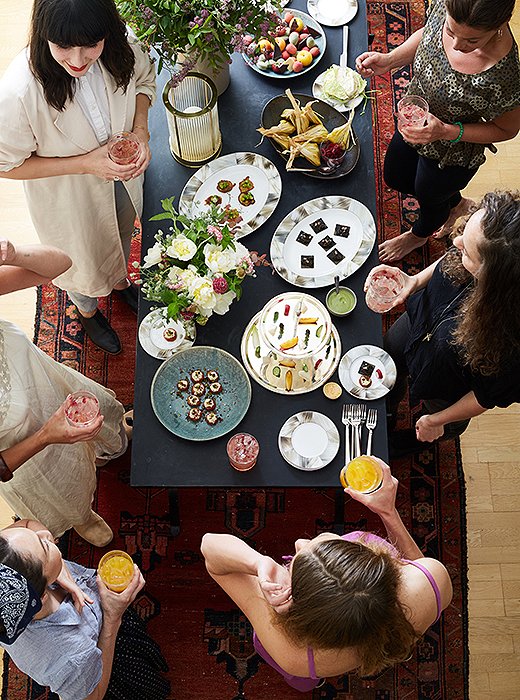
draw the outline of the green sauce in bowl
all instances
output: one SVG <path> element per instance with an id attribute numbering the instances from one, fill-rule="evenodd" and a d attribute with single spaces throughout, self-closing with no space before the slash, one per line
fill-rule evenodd
<path id="1" fill-rule="evenodd" d="M 349 288 L 341 286 L 338 289 L 334 288 L 327 293 L 326 300 L 326 305 L 331 314 L 338 316 L 345 316 L 351 313 L 356 306 L 357 300 L 355 293 Z"/>

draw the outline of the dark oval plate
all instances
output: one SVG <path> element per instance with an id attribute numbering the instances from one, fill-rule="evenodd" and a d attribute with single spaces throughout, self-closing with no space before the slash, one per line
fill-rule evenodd
<path id="1" fill-rule="evenodd" d="M 302 174 L 319 179 L 335 179 L 345 176 L 353 170 L 359 160 L 360 148 L 354 129 L 351 130 L 354 138 L 354 145 L 348 150 L 340 167 L 331 174 L 320 173 L 318 167 L 314 166 L 302 157 L 296 158 L 293 165 L 297 169 L 301 169 Z M 347 116 L 321 100 L 317 99 L 312 96 L 293 93 L 294 98 L 298 100 L 302 107 L 310 101 L 315 103 L 313 108 L 322 119 L 324 125 L 329 132 L 335 128 L 344 124 L 348 121 Z M 261 117 L 261 126 L 266 129 L 276 125 L 280 122 L 282 112 L 286 109 L 291 108 L 291 102 L 285 94 L 273 98 L 264 106 Z M 284 160 L 288 161 L 288 155 L 283 153 L 283 147 L 272 139 L 267 137 L 274 148 Z"/>

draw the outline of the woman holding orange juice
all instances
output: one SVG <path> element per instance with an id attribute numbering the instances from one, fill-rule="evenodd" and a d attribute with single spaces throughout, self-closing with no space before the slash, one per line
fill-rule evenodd
<path id="1" fill-rule="evenodd" d="M 450 578 L 444 566 L 435 559 L 425 558 L 404 525 L 394 505 L 398 483 L 384 462 L 377 460 L 383 475 L 381 487 L 371 493 L 361 493 L 347 487 L 346 493 L 379 515 L 387 531 L 388 541 L 370 533 L 354 532 L 341 536 L 325 532 L 312 539 L 300 539 L 295 542 L 295 554 L 288 568 L 254 550 L 241 540 L 231 535 L 207 533 L 203 538 L 201 547 L 209 573 L 249 619 L 255 631 L 254 638 L 255 649 L 263 659 L 283 676 L 289 685 L 303 692 L 318 686 L 321 678 L 358 670 L 361 675 L 371 675 L 410 656 L 418 639 L 438 618 L 451 601 L 452 589 Z"/>
<path id="2" fill-rule="evenodd" d="M 133 565 L 132 576 L 126 588 L 119 593 L 109 590 L 95 570 L 64 560 L 50 532 L 39 522 L 32 520 L 20 520 L 0 532 L 0 645 L 6 649 L 16 666 L 42 686 L 48 686 L 64 700 L 117 700 L 163 700 L 169 696 L 169 683 L 161 675 L 168 669 L 158 646 L 146 633 L 141 621 L 129 607 L 145 584 L 137 565 Z"/>

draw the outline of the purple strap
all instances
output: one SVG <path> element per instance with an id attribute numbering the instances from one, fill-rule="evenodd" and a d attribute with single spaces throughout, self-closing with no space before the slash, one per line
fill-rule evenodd
<path id="1" fill-rule="evenodd" d="M 314 656 L 312 647 L 308 647 L 307 650 L 308 666 L 309 670 L 310 678 L 317 680 L 318 680 L 316 673 Z"/>
<path id="2" fill-rule="evenodd" d="M 429 570 L 423 565 L 416 561 L 403 559 L 402 561 L 412 565 L 422 571 L 427 578 L 431 585 L 435 594 L 437 607 L 437 615 L 435 621 L 436 622 L 438 621 L 442 612 L 441 601 L 441 596 L 440 591 L 436 582 L 433 576 Z"/>

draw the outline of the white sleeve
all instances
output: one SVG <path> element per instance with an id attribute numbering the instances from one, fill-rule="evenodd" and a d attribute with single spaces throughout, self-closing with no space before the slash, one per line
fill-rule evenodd
<path id="1" fill-rule="evenodd" d="M 128 40 L 136 58 L 134 67 L 136 83 L 136 94 L 146 94 L 149 98 L 152 105 L 156 97 L 156 74 L 155 65 L 145 47 L 136 40 L 133 36 L 129 34 Z"/>
<path id="2" fill-rule="evenodd" d="M 37 148 L 37 141 L 26 108 L 24 97 L 25 93 L 20 88 L 20 77 L 17 83 L 17 66 L 23 67 L 23 63 L 18 56 L 8 69 L 0 82 L 0 171 L 7 172 L 23 163 Z"/>

